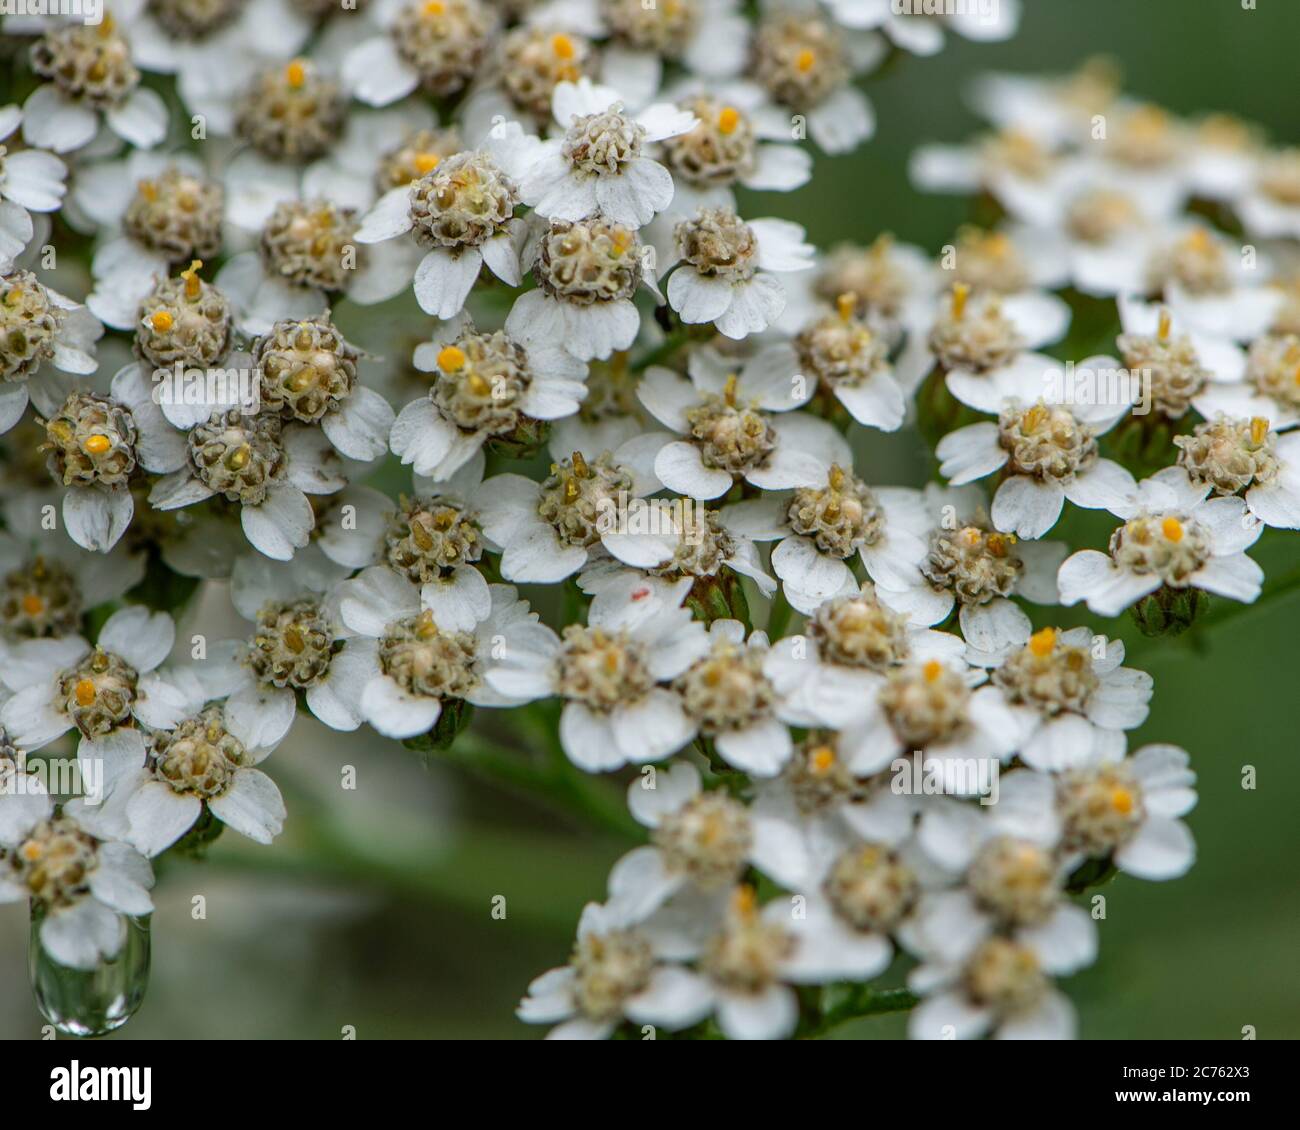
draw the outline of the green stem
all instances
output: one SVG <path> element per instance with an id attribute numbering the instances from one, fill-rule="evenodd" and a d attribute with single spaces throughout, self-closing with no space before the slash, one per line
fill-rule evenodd
<path id="1" fill-rule="evenodd" d="M 783 589 L 778 589 L 772 601 L 766 629 L 770 641 L 774 642 L 783 637 L 792 615 L 793 610 L 786 597 Z"/>
<path id="2" fill-rule="evenodd" d="M 799 1037 L 807 1039 L 816 1039 L 828 1034 L 835 1028 L 851 1020 L 872 1016 L 911 1010 L 920 1001 L 917 996 L 905 988 L 876 989 L 866 985 L 854 986 L 844 1000 L 822 1013 Z"/>
<path id="3" fill-rule="evenodd" d="M 522 797 L 579 817 L 596 828 L 624 839 L 640 839 L 643 831 L 628 811 L 620 793 L 611 789 L 603 782 L 577 769 L 561 754 L 552 754 L 543 762 L 521 750 L 506 747 L 473 730 L 460 734 L 450 748 L 431 754 L 431 760 L 449 762 Z"/>

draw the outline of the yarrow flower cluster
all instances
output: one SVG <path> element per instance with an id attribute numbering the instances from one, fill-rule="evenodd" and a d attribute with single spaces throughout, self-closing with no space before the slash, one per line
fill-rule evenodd
<path id="1" fill-rule="evenodd" d="M 528 732 L 505 756 L 524 783 L 549 745 L 551 792 L 581 798 L 616 772 L 627 793 L 610 819 L 634 841 L 582 915 L 570 959 L 529 984 L 517 1014 L 560 1038 L 609 1038 L 632 1026 L 747 1040 L 820 1035 L 843 1015 L 909 1008 L 912 1037 L 1066 1038 L 1078 1025 L 1059 981 L 1097 960 L 1100 930 L 1079 896 L 1113 874 L 1174 880 L 1193 865 L 1194 774 L 1184 749 L 1131 736 L 1146 720 L 1154 684 L 1103 620 L 1128 612 L 1150 637 L 1196 628 L 1211 600 L 1256 601 L 1264 574 L 1247 552 L 1266 530 L 1300 529 L 1300 286 L 1287 271 L 1300 226 L 1298 158 L 1125 97 L 1103 66 L 1053 81 L 989 75 L 974 93 L 991 129 L 972 144 L 923 147 L 911 167 L 921 189 L 986 193 L 998 218 L 963 229 L 935 256 L 883 233 L 821 253 L 794 221 L 748 215 L 748 194 L 800 189 L 822 154 L 851 152 L 875 129 L 862 83 L 889 53 L 934 54 L 949 31 L 981 41 L 1013 34 L 1020 5 L 1003 0 L 996 19 L 903 13 L 869 0 L 557 0 L 378 0 L 365 4 L 110 2 L 102 25 L 7 18 L 5 33 L 23 46 L 22 99 L 0 113 L 0 900 L 30 902 L 42 963 L 91 972 L 118 959 L 151 912 L 152 858 L 202 853 L 225 828 L 265 846 L 291 822 L 270 758 L 302 710 L 341 733 L 367 728 L 433 757 L 458 744 L 475 760 L 474 709 Z M 908 428 L 926 440 L 935 482 L 877 483 L 866 468 L 860 435 Z M 206 580 L 225 582 L 234 609 L 223 640 L 177 638 L 186 603 Z M 128 1020 L 133 1004 L 71 1016 L 38 988 L 38 1001 L 64 1031 L 101 1032 Z M 1082 307 L 1112 315 L 1113 355 L 1083 350 L 1071 327 Z M 1078 511 L 1113 515 L 1108 542 L 1080 545 Z M 76 778 L 68 789 L 49 785 L 56 761 Z M 52 213 L 77 237 L 49 243 Z"/>

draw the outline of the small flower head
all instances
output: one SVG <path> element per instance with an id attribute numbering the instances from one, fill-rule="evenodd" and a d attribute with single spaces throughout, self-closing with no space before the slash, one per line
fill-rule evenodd
<path id="1" fill-rule="evenodd" d="M 351 395 L 356 385 L 359 354 L 343 337 L 326 313 L 314 318 L 279 322 L 254 345 L 253 357 L 260 374 L 260 393 L 263 409 L 307 423 L 319 422 L 327 413 L 337 410 Z"/>
<path id="2" fill-rule="evenodd" d="M 88 486 L 98 484 L 111 487 L 126 483 L 137 465 L 136 444 L 138 433 L 135 421 L 127 409 L 108 398 L 81 392 L 73 392 L 57 412 L 45 422 L 47 462 L 51 475 L 65 486 Z"/>
<path id="3" fill-rule="evenodd" d="M 294 59 L 288 63 L 263 70 L 235 107 L 235 129 L 238 136 L 270 159 L 306 163 L 325 153 L 341 135 L 346 116 L 347 100 L 340 87 L 307 59 Z"/>
<path id="4" fill-rule="evenodd" d="M 158 175 L 139 181 L 122 220 L 124 231 L 148 250 L 163 256 L 172 264 L 216 257 L 222 246 L 221 226 L 224 207 L 224 188 L 219 182 L 198 176 L 171 164 Z"/>
<path id="5" fill-rule="evenodd" d="M 203 264 L 196 259 L 178 278 L 160 279 L 141 302 L 134 345 L 137 356 L 158 368 L 166 369 L 175 366 L 204 369 L 218 365 L 229 353 L 233 343 L 233 312 L 230 302 L 220 290 L 199 278 L 196 271 Z"/>

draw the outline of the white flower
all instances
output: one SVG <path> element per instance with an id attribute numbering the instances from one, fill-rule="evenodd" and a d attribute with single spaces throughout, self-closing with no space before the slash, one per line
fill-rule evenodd
<path id="1" fill-rule="evenodd" d="M 148 861 L 127 844 L 103 841 L 88 834 L 77 817 L 89 810 L 72 801 L 60 815 L 52 815 L 48 796 L 44 812 L 6 826 L 10 837 L 0 845 L 0 902 L 35 901 L 44 914 L 40 929 L 40 943 L 45 952 L 61 966 L 88 971 L 117 956 L 127 935 L 123 916 L 138 917 L 150 914 L 154 908 L 149 893 L 155 879 Z M 0 798 L 0 806 L 13 798 Z M 58 861 L 52 869 L 49 860 Z"/>
<path id="2" fill-rule="evenodd" d="M 299 691 L 312 715 L 334 730 L 354 731 L 363 720 L 359 704 L 362 688 L 374 665 L 372 650 L 353 640 L 340 615 L 341 592 L 336 583 L 348 570 L 309 550 L 290 565 L 255 555 L 241 556 L 232 571 L 231 597 L 240 615 L 256 624 L 256 631 L 246 640 L 224 640 L 212 645 L 204 658 L 188 668 L 203 687 L 206 699 L 224 699 L 226 724 L 247 747 L 270 750 L 283 739 L 296 716 Z"/>
<path id="3" fill-rule="evenodd" d="M 326 295 L 344 296 L 361 305 L 376 305 L 402 292 L 418 260 L 418 249 L 399 242 L 359 247 L 356 209 L 327 199 L 292 196 L 274 204 L 262 227 L 259 251 L 242 251 L 228 258 L 213 280 L 235 307 L 238 328 L 247 335 L 265 335 L 277 321 L 312 319 L 330 306 Z"/>
<path id="4" fill-rule="evenodd" d="M 1128 397 L 1138 395 L 1136 386 L 1120 392 L 1118 403 L 1107 403 L 1105 390 L 1096 390 L 1086 400 L 1067 385 L 1063 371 L 1055 364 L 1037 372 L 1029 364 L 1019 364 L 983 375 L 955 372 L 947 374 L 948 389 L 961 401 L 981 411 L 998 412 L 998 423 L 973 423 L 941 438 L 934 452 L 941 461 L 940 474 L 956 487 L 997 472 L 1001 479 L 992 501 L 991 516 L 997 530 L 1030 539 L 1040 538 L 1056 524 L 1066 500 L 1087 509 L 1106 509 L 1122 516 L 1133 511 L 1137 483 L 1123 466 L 1098 454 L 1097 437 L 1109 430 L 1130 408 Z M 1108 358 L 1089 358 L 1079 363 L 1074 373 L 1096 372 Z"/>
<path id="5" fill-rule="evenodd" d="M 412 257 L 415 295 L 423 311 L 446 320 L 458 315 L 483 266 L 512 287 L 521 285 L 519 251 L 526 225 L 513 214 L 519 199 L 518 183 L 532 162 L 537 140 L 524 134 L 518 123 L 509 122 L 491 130 L 478 150 L 467 150 L 442 161 L 416 181 L 389 190 L 363 218 L 354 238 L 365 245 L 383 245 L 396 240 L 419 249 L 429 248 L 418 261 Z"/>
<path id="6" fill-rule="evenodd" d="M 453 96 L 465 88 L 485 61 L 488 48 L 498 32 L 500 17 L 491 5 L 479 0 L 450 0 L 432 5 L 418 0 L 380 0 L 366 6 L 366 19 L 377 25 L 382 34 L 363 39 L 342 57 L 342 77 L 356 99 L 372 106 L 386 106 L 408 96 L 420 86 L 437 97 Z"/>
<path id="7" fill-rule="evenodd" d="M 1300 425 L 1300 381 L 1296 378 L 1300 367 L 1300 340 L 1289 334 L 1269 333 L 1258 338 L 1250 347 L 1243 370 L 1236 366 L 1209 370 L 1209 379 L 1192 399 L 1191 404 L 1207 421 L 1222 416 L 1252 419 L 1257 417 L 1267 421 L 1280 432 Z"/>
<path id="8" fill-rule="evenodd" d="M 1070 309 L 1056 294 L 1030 289 L 1007 295 L 989 291 L 973 292 L 967 283 L 955 282 L 949 295 L 930 305 L 919 321 L 909 326 L 906 345 L 895 363 L 895 371 L 904 388 L 914 392 L 937 365 L 945 373 L 990 374 L 1006 369 L 1023 370 L 1040 375 L 1052 362 L 1031 351 L 1064 337 L 1070 325 Z"/>
<path id="9" fill-rule="evenodd" d="M 1285 529 L 1300 529 L 1300 432 L 1275 433 L 1265 417 L 1235 418 L 1219 414 L 1195 427 L 1192 434 L 1173 437 L 1179 451 L 1178 465 L 1197 487 L 1209 484 L 1215 497 L 1241 495 L 1249 513 L 1268 526 Z"/>
<path id="10" fill-rule="evenodd" d="M 1282 300 L 1279 292 L 1264 286 L 1272 271 L 1268 258 L 1258 255 L 1246 260 L 1237 241 L 1229 239 L 1198 221 L 1182 221 L 1148 234 L 1146 243 L 1132 245 L 1146 253 L 1127 271 L 1113 259 L 1109 265 L 1117 283 L 1116 294 L 1160 293 L 1178 325 L 1205 336 L 1236 341 L 1251 341 L 1268 329 Z M 1141 332 L 1131 322 L 1153 320 L 1151 309 L 1121 301 L 1121 318 L 1126 333 Z"/>
<path id="11" fill-rule="evenodd" d="M 703 582 L 707 595 L 699 595 L 700 601 L 728 600 L 728 573 L 751 578 L 764 596 L 770 597 L 777 587 L 776 582 L 765 570 L 757 547 L 749 537 L 727 528 L 720 511 L 709 510 L 689 499 L 662 500 L 665 508 L 658 511 L 661 521 L 669 522 L 676 537 L 673 557 L 662 564 L 634 569 L 615 558 L 602 558 L 592 562 L 579 574 L 578 583 L 584 593 L 596 595 L 612 587 L 642 581 L 662 584 L 687 576 Z M 706 604 L 712 614 L 717 612 L 717 604 Z"/>
<path id="12" fill-rule="evenodd" d="M 795 726 L 839 728 L 852 725 L 860 716 L 862 699 L 873 692 L 880 675 L 906 661 L 960 661 L 966 646 L 956 635 L 912 624 L 879 600 L 873 586 L 866 584 L 860 589 L 824 600 L 812 612 L 804 633 L 775 640 L 764 669 L 783 697 L 782 719 Z"/>
<path id="13" fill-rule="evenodd" d="M 779 318 L 786 305 L 785 292 L 777 274 L 807 270 L 813 266 L 813 248 L 805 242 L 805 229 L 789 220 L 765 219 L 744 222 L 733 209 L 707 208 L 676 225 L 673 261 L 677 264 L 667 281 L 668 302 L 687 324 L 713 323 L 721 334 L 737 340 L 762 331 Z"/>
<path id="14" fill-rule="evenodd" d="M 520 257 L 522 268 L 532 270 L 539 286 L 519 296 L 505 322 L 506 331 L 519 341 L 563 348 L 581 360 L 604 359 L 632 345 L 641 329 L 641 319 L 632 299 L 643 284 L 662 302 L 656 285 L 654 256 L 640 242 L 635 229 L 595 217 L 574 222 L 553 221 L 543 229 L 536 220 Z"/>
<path id="15" fill-rule="evenodd" d="M 96 341 L 103 335 L 103 326 L 86 308 L 40 282 L 31 272 L 16 269 L 0 278 L 0 375 L 0 435 L 9 430 L 22 418 L 30 397 L 36 398 L 38 409 L 46 413 L 54 411 L 58 390 L 68 387 L 67 382 L 38 376 L 45 362 L 62 372 L 81 376 L 96 372 Z"/>
<path id="16" fill-rule="evenodd" d="M 944 5 L 926 5 L 920 2 L 911 3 L 912 11 L 898 0 L 824 0 L 832 16 L 846 27 L 855 29 L 872 28 L 881 30 L 897 46 L 921 57 L 938 53 L 943 48 L 945 27 L 974 42 L 1000 42 L 1016 35 L 1021 17 L 1021 0 L 1000 0 L 987 8 L 976 3 L 951 5 L 951 11 Z M 934 8 L 936 15 L 923 14 L 928 7 Z"/>
<path id="17" fill-rule="evenodd" d="M 924 144 L 914 151 L 909 162 L 909 178 L 921 191 L 970 195 L 985 191 L 991 194 L 1015 220 L 1048 227 L 1064 196 L 1076 188 L 1073 164 L 1065 153 L 1020 130 L 1004 130 L 962 145 Z"/>
<path id="18" fill-rule="evenodd" d="M 997 72 L 980 75 L 971 89 L 971 103 L 976 112 L 1001 128 L 1026 131 L 1046 144 L 1079 143 L 1089 140 L 1093 114 L 1106 112 L 1114 103 L 1119 90 L 1119 75 L 1110 60 L 1090 59 L 1072 74 L 1046 77 Z"/>
<path id="19" fill-rule="evenodd" d="M 929 518 L 921 492 L 904 488 L 872 488 L 839 464 L 831 464 L 819 485 L 735 503 L 723 509 L 722 520 L 728 529 L 760 541 L 778 540 L 771 559 L 773 571 L 781 578 L 786 597 L 797 611 L 807 614 L 829 599 L 859 591 L 849 563 L 857 555 L 874 581 L 899 587 L 907 584 L 927 552 Z"/>
<path id="20" fill-rule="evenodd" d="M 1248 603 L 1259 597 L 1264 571 L 1243 552 L 1259 538 L 1264 524 L 1249 512 L 1245 501 L 1235 496 L 1209 498 L 1210 484 L 1195 485 L 1181 467 L 1170 467 L 1139 483 L 1138 507 L 1134 516 L 1112 534 L 1109 554 L 1087 549 L 1075 553 L 1062 564 L 1058 576 L 1061 602 L 1068 606 L 1084 600 L 1093 613 L 1111 617 L 1160 588 L 1183 589 L 1190 587 Z"/>
<path id="21" fill-rule="evenodd" d="M 690 719 L 728 764 L 758 779 L 777 775 L 791 755 L 794 747 L 788 729 L 780 719 L 782 708 L 781 695 L 763 670 L 769 647 L 766 633 L 754 630 L 746 641 L 744 624 L 734 619 L 716 619 L 709 626 L 711 650 L 685 671 L 674 683 Z"/>
<path id="22" fill-rule="evenodd" d="M 364 658 L 368 670 L 358 678 L 360 712 L 365 721 L 384 736 L 401 739 L 427 733 L 437 722 L 447 700 L 462 700 L 478 706 L 511 706 L 522 699 L 502 691 L 491 681 L 492 664 L 529 646 L 539 628 L 536 616 L 510 585 L 489 585 L 473 567 L 462 566 L 446 578 L 420 586 L 386 566 L 374 566 L 340 587 L 342 622 L 357 636 L 346 649 Z"/>
<path id="23" fill-rule="evenodd" d="M 675 190 L 670 205 L 649 227 L 648 238 L 665 262 L 671 257 L 675 224 L 695 216 L 703 208 L 736 208 L 735 186 L 758 191 L 791 191 L 808 183 L 812 176 L 812 154 L 791 140 L 789 113 L 775 107 L 756 84 L 738 81 L 722 83 L 686 79 L 666 92 L 680 110 L 694 114 L 699 122 L 690 130 L 658 145 L 659 158 L 672 174 Z"/>
<path id="24" fill-rule="evenodd" d="M 1076 770 L 1062 778 L 1057 797 L 1057 809 L 1062 818 L 1064 845 L 1072 854 L 1068 865 L 1077 866 L 1086 859 L 1110 851 L 1116 867 L 1128 874 L 1154 882 L 1178 878 L 1189 870 L 1195 860 L 1195 842 L 1181 818 L 1196 805 L 1195 774 L 1189 767 L 1189 758 L 1185 750 L 1169 744 L 1148 744 L 1124 760 Z"/>
<path id="25" fill-rule="evenodd" d="M 311 36 L 313 25 L 309 16 L 289 0 L 258 0 L 254 3 L 221 3 L 214 16 L 205 11 L 192 17 L 193 25 L 184 26 L 188 13 L 178 16 L 182 24 L 168 28 L 157 18 L 154 5 L 116 0 L 112 9 L 123 19 L 135 62 L 144 70 L 175 76 L 177 90 L 190 113 L 202 113 L 214 133 L 228 133 L 233 126 L 233 103 L 251 84 L 264 61 L 289 60 Z"/>
<path id="26" fill-rule="evenodd" d="M 626 564 L 641 567 L 659 566 L 671 559 L 679 543 L 675 530 L 639 529 L 620 521 L 629 504 L 660 488 L 653 476 L 638 470 L 636 462 L 629 457 L 643 442 L 640 436 L 612 453 L 606 452 L 589 461 L 580 451 L 552 465 L 552 473 L 540 483 L 516 474 L 497 475 L 485 481 L 473 497 L 488 544 L 501 550 L 501 576 L 516 582 L 555 583 L 580 571 L 600 548 Z"/>
<path id="27" fill-rule="evenodd" d="M 991 669 L 993 683 L 1002 689 L 1020 729 L 1016 740 L 1019 758 L 1032 768 L 1052 772 L 1123 755 L 1123 731 L 1141 725 L 1147 718 L 1154 680 L 1145 672 L 1122 666 L 1125 650 L 1123 642 L 1095 635 L 1086 626 L 1063 630 L 1050 627 L 1032 633 L 1028 620 L 1010 603 L 1001 606 L 1001 614 L 982 619 L 979 633 L 968 641 L 967 658 L 974 664 Z"/>
<path id="28" fill-rule="evenodd" d="M 1295 202 L 1293 193 L 1300 161 L 1295 149 L 1266 152 L 1253 165 L 1246 183 L 1242 185 L 1233 203 L 1248 233 L 1267 239 L 1283 239 L 1300 237 L 1300 209 Z"/>
<path id="29" fill-rule="evenodd" d="M 750 72 L 787 114 L 806 118 L 807 133 L 827 154 L 848 153 L 875 133 L 875 116 L 870 101 L 853 85 L 852 78 L 870 72 L 884 57 L 887 45 L 874 31 L 837 27 L 820 18 L 822 10 L 810 0 L 785 0 L 767 5 L 754 36 Z"/>
<path id="30" fill-rule="evenodd" d="M 574 955 L 567 965 L 549 970 L 532 981 L 515 1014 L 526 1023 L 556 1024 L 546 1038 L 561 1040 L 608 1038 L 625 1019 L 637 1025 L 653 1025 L 673 1032 L 701 1021 L 710 1011 L 698 986 L 699 975 L 682 965 L 666 962 L 662 942 L 607 906 L 592 903 L 585 906 L 579 922 Z"/>
<path id="31" fill-rule="evenodd" d="M 552 106 L 555 119 L 566 132 L 562 137 L 540 143 L 520 177 L 520 197 L 540 215 L 552 219 L 575 221 L 599 213 L 614 223 L 640 228 L 671 204 L 674 178 L 662 164 L 642 154 L 645 146 L 690 132 L 699 123 L 695 116 L 668 103 L 654 104 L 634 115 L 625 114 L 618 90 L 593 84 L 585 78 L 576 83 L 559 83 L 554 90 Z"/>
<path id="32" fill-rule="evenodd" d="M 701 976 L 683 987 L 682 1006 L 716 1015 L 718 1027 L 728 1039 L 747 1040 L 784 1039 L 793 1033 L 799 1017 L 798 998 L 788 982 L 798 980 L 831 980 L 832 976 L 810 976 L 811 967 L 800 970 L 798 960 L 802 941 L 794 926 L 793 902 L 779 896 L 760 909 L 753 889 L 745 885 L 733 889 L 721 914 L 711 906 L 716 923 L 709 935 L 699 938 L 699 920 L 686 926 L 667 916 L 672 908 L 665 908 L 665 922 L 649 924 L 668 939 L 673 952 L 698 957 Z"/>
<path id="33" fill-rule="evenodd" d="M 45 431 L 52 448 L 51 475 L 63 487 L 62 514 L 66 532 L 79 546 L 104 554 L 114 547 L 126 531 L 134 514 L 134 499 L 127 480 L 135 466 L 160 474 L 175 472 L 185 461 L 184 438 L 169 425 L 152 397 L 153 386 L 144 379 L 137 366 L 128 366 L 113 377 L 109 397 L 93 391 L 89 380 L 51 377 L 34 385 L 31 392 L 45 419 Z"/>
<path id="34" fill-rule="evenodd" d="M 24 641 L 9 648 L 2 679 L 13 695 L 0 708 L 0 723 L 17 745 L 29 750 L 40 749 L 74 727 L 79 733 L 78 761 L 102 760 L 104 781 L 110 782 L 122 771 L 144 763 L 145 740 L 139 725 L 154 728 L 170 726 L 195 708 L 199 688 L 177 671 L 158 671 L 172 649 L 176 627 L 167 612 L 151 613 L 143 606 L 130 606 L 113 613 L 101 628 L 94 650 L 78 635 Z"/>
<path id="35" fill-rule="evenodd" d="M 588 614 L 588 627 L 569 625 L 562 638 L 542 624 L 533 624 L 513 638 L 499 663 L 484 676 L 489 686 L 519 702 L 557 695 L 565 699 L 558 732 L 565 754 L 582 769 L 596 773 L 667 758 L 690 741 L 697 728 L 687 716 L 680 697 L 667 686 L 707 652 L 710 644 L 702 624 L 679 606 L 691 584 L 688 578 L 675 586 L 671 598 L 655 597 L 650 586 L 598 595 Z"/>
<path id="36" fill-rule="evenodd" d="M 29 212 L 45 213 L 58 211 L 64 196 L 67 167 L 57 156 L 40 148 L 23 149 L 13 153 L 1 152 L 5 147 L 0 144 L 0 267 L 7 267 L 33 238 L 34 230 Z M 23 112 L 15 105 L 0 107 L 0 143 L 9 138 L 22 122 Z"/>
<path id="37" fill-rule="evenodd" d="M 78 627 L 82 612 L 119 597 L 144 579 L 146 556 L 141 550 L 120 545 L 106 554 L 91 555 L 81 551 L 68 536 L 39 529 L 39 523 L 0 531 L 0 576 L 4 576 L 12 597 L 0 613 L 0 639 L 38 638 L 61 635 Z M 22 538 L 10 530 L 15 528 L 29 531 Z M 14 515 L 7 513 L 6 520 L 13 524 Z"/>
<path id="38" fill-rule="evenodd" d="M 889 607 L 908 616 L 912 623 L 928 626 L 944 622 L 958 603 L 962 633 L 968 639 L 979 630 L 980 619 L 998 612 L 999 603 L 1014 595 L 1042 604 L 1058 603 L 1056 573 L 1068 550 L 1063 542 L 1035 541 L 1018 542 L 1015 536 L 1001 533 L 991 528 L 983 498 L 975 487 L 941 489 L 931 485 L 926 491 L 927 505 L 932 517 L 927 537 L 928 553 L 904 584 L 877 582 L 877 598 Z"/>
<path id="39" fill-rule="evenodd" d="M 907 1026 L 910 1039 L 973 1039 L 988 1035 L 1001 1040 L 1061 1040 L 1074 1038 L 1078 1019 L 1072 1002 L 1048 980 L 1049 962 L 1033 943 L 1024 944 L 996 936 L 983 943 L 965 962 L 946 964 L 937 961 L 918 967 L 909 976 L 909 987 L 926 998 L 913 1010 Z M 988 982 L 992 993 L 976 998 L 971 987 Z"/>
<path id="40" fill-rule="evenodd" d="M 933 798 L 923 812 L 917 839 L 922 849 L 960 884 L 926 892 L 901 933 L 904 944 L 913 954 L 948 965 L 966 962 L 991 937 L 1000 935 L 1031 950 L 1046 971 L 1058 975 L 1072 973 L 1096 961 L 1097 928 L 1088 912 L 1065 899 L 1065 883 L 1074 865 L 1056 852 L 1062 826 L 1054 807 L 1056 781 L 1030 770 L 1017 770 L 1002 777 L 997 804 L 985 808 L 949 798 Z"/>
<path id="41" fill-rule="evenodd" d="M 170 275 L 174 264 L 197 272 L 194 261 L 214 258 L 222 249 L 222 216 L 224 193 L 221 183 L 209 177 L 202 162 L 190 155 L 133 150 L 126 157 L 90 163 L 78 170 L 66 210 L 71 220 L 93 230 L 97 227 L 107 239 L 98 245 L 90 266 L 95 285 L 86 303 L 107 325 L 124 330 L 134 329 L 140 314 L 140 305 L 157 283 Z"/>
<path id="42" fill-rule="evenodd" d="M 822 486 L 830 463 L 851 466 L 851 452 L 842 435 L 827 421 L 796 411 L 812 392 L 790 367 L 790 355 L 783 346 L 766 348 L 737 367 L 733 360 L 710 348 L 695 349 L 688 359 L 689 380 L 669 369 L 649 367 L 636 390 L 641 403 L 673 433 L 651 432 L 626 445 L 651 466 L 655 477 L 672 491 L 705 501 L 723 496 L 741 479 L 765 490 Z"/>
<path id="43" fill-rule="evenodd" d="M 240 519 L 245 537 L 258 551 L 278 560 L 287 560 L 307 544 L 316 520 L 306 494 L 331 494 L 347 485 L 340 471 L 341 461 L 323 430 L 294 422 L 282 426 L 278 415 L 246 415 L 235 409 L 225 413 L 215 413 L 205 422 L 193 427 L 184 438 L 188 450 L 182 467 L 156 481 L 148 498 L 157 509 L 168 510 L 189 506 L 218 494 L 240 505 Z"/>
<path id="44" fill-rule="evenodd" d="M 531 421 L 552 420 L 574 414 L 587 391 L 583 383 L 588 367 L 560 347 L 539 343 L 520 344 L 505 331 L 481 333 L 467 317 L 460 316 L 441 326 L 432 340 L 417 346 L 412 359 L 417 370 L 435 375 L 427 396 L 406 405 L 397 416 L 391 435 L 392 450 L 419 475 L 438 481 L 452 477 L 492 439 L 506 438 Z"/>
<path id="45" fill-rule="evenodd" d="M 148 858 L 156 857 L 183 837 L 206 812 L 257 843 L 269 844 L 282 829 L 286 813 L 281 793 L 271 779 L 257 767 L 272 751 L 274 743 L 263 745 L 255 723 L 245 711 L 233 715 L 216 703 L 174 725 L 159 729 L 150 736 L 147 763 L 115 780 L 106 802 L 94 809 L 83 809 L 82 821 L 94 834 L 123 839 Z"/>
<path id="46" fill-rule="evenodd" d="M 941 781 L 945 792 L 969 796 L 985 788 L 994 762 L 1009 759 L 1015 748 L 1015 726 L 1003 693 L 994 685 L 972 686 L 985 680 L 984 672 L 971 668 L 965 661 L 938 657 L 903 663 L 863 681 L 863 692 L 852 721 L 842 729 L 841 740 L 847 769 L 863 777 L 882 771 L 902 755 L 920 754 L 922 772 Z"/>
<path id="47" fill-rule="evenodd" d="M 46 81 L 37 87 L 23 105 L 23 138 L 29 145 L 61 154 L 82 148 L 93 140 L 102 123 L 120 139 L 140 149 L 152 148 L 165 138 L 168 118 L 166 106 L 159 93 L 140 85 L 135 46 L 107 11 L 100 23 L 93 25 L 60 20 L 47 29 L 32 48 L 33 70 Z M 134 0 L 113 7 L 128 25 L 138 8 Z"/>

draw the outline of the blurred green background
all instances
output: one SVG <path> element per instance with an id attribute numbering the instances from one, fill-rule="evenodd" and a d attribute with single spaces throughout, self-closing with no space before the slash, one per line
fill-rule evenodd
<path id="1" fill-rule="evenodd" d="M 173 863 L 159 879 L 152 990 L 137 1018 L 116 1037 L 339 1038 L 350 1025 L 359 1037 L 540 1037 L 512 1017 L 513 1006 L 532 975 L 565 960 L 581 905 L 602 897 L 607 869 L 629 841 L 590 832 L 527 799 L 479 782 L 463 765 L 422 765 L 420 756 L 370 734 L 339 736 L 304 716 L 268 767 L 285 792 L 291 816 L 285 834 L 270 850 L 225 835 L 206 864 Z M 1200 856 L 1189 877 L 1162 885 L 1121 878 L 1102 889 L 1108 900 L 1099 964 L 1064 985 L 1080 1008 L 1084 1038 L 1239 1038 L 1248 1024 L 1263 1038 L 1300 1037 L 1299 741 L 1300 592 L 1293 591 L 1178 641 L 1143 642 L 1127 621 L 1095 625 L 1133 642 L 1132 661 L 1156 677 L 1154 709 L 1134 742 L 1172 741 L 1192 751 L 1201 801 L 1190 817 Z M 975 45 L 954 38 L 936 59 L 905 58 L 869 87 L 880 121 L 877 139 L 849 159 L 819 159 L 814 184 L 787 199 L 768 193 L 747 214 L 779 214 L 804 222 L 815 242 L 868 241 L 884 230 L 935 250 L 967 216 L 967 201 L 913 194 L 905 177 L 908 154 L 923 140 L 964 140 L 977 124 L 959 99 L 965 81 L 984 68 L 1056 72 L 1102 52 L 1121 62 L 1128 90 L 1184 114 L 1222 109 L 1259 121 L 1279 143 L 1295 143 L 1295 46 L 1300 40 L 1300 3 L 1262 0 L 1252 12 L 1236 0 L 1027 0 L 1022 32 L 1007 44 Z M 26 986 L 25 915 L 11 908 L 0 914 L 0 1037 L 34 1038 L 42 1025 Z M 914 433 L 883 437 L 854 429 L 863 475 L 873 482 L 922 482 L 930 470 Z M 1300 538 L 1269 535 L 1254 553 L 1273 579 L 1300 565 Z M 191 617 L 190 630 L 236 630 L 219 589 Z M 847 1026 L 839 1034 L 877 1039 L 902 1035 L 903 1017 L 880 1017 Z M 1109 522 L 1081 521 L 1066 528 L 1078 546 L 1102 544 Z M 357 769 L 356 790 L 339 786 L 345 764 Z M 1256 769 L 1258 788 L 1240 787 L 1246 765 Z M 493 917 L 493 896 L 505 896 L 506 917 Z M 192 915 L 196 895 L 206 900 L 206 918 Z"/>

